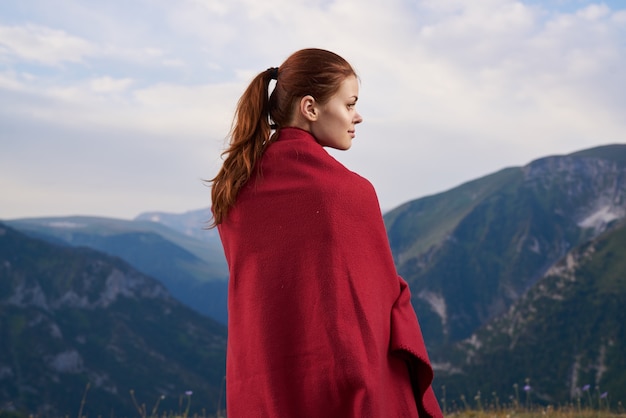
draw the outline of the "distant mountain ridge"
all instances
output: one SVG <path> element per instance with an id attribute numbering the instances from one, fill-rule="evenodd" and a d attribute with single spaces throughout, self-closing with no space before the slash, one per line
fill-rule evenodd
<path id="1" fill-rule="evenodd" d="M 35 218 L 6 221 L 7 224 L 31 235 L 52 242 L 75 246 L 86 246 L 124 259 L 140 271 L 160 280 L 174 296 L 196 310 L 225 324 L 227 320 L 227 285 L 228 275 L 226 263 L 219 239 L 206 239 L 202 241 L 182 233 L 160 223 L 140 220 L 129 221 L 105 218 L 73 216 L 73 217 Z"/>
<path id="2" fill-rule="evenodd" d="M 193 210 L 182 213 L 171 213 L 154 211 L 142 213 L 133 219 L 136 221 L 146 221 L 164 225 L 172 229 L 199 240 L 216 244 L 221 248 L 218 231 L 210 227 L 213 216 L 209 207 L 201 209 Z"/>
<path id="3" fill-rule="evenodd" d="M 177 410 L 180 395 L 191 389 L 195 394 L 195 410 L 199 412 L 202 407 L 217 410 L 225 369 L 226 328 L 196 313 L 171 297 L 164 287 L 155 280 L 138 272 L 121 260 L 89 249 L 55 245 L 29 237 L 0 223 L 0 410 L 24 410 L 47 416 L 67 416 L 75 413 L 89 381 L 90 385 L 84 411 L 85 415 L 132 416 L 137 412 L 130 397 L 132 389 L 140 402 L 152 403 L 164 395 L 161 405 L 166 410 Z"/>

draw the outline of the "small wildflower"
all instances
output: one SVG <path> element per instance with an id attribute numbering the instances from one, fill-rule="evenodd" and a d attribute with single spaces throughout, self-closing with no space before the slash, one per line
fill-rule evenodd
<path id="1" fill-rule="evenodd" d="M 582 391 L 588 391 L 590 389 L 590 385 L 588 384 L 587 384 L 582 387 Z"/>
<path id="2" fill-rule="evenodd" d="M 189 390 L 185 392 L 186 397 L 187 396 L 190 396 L 194 393 L 190 390 Z"/>
<path id="3" fill-rule="evenodd" d="M 607 398 L 608 394 L 608 392 L 603 392 L 600 396 L 601 399 L 603 399 Z"/>
<path id="4" fill-rule="evenodd" d="M 530 385 L 525 385 L 523 389 L 524 389 L 524 391 L 528 392 L 532 389 Z"/>

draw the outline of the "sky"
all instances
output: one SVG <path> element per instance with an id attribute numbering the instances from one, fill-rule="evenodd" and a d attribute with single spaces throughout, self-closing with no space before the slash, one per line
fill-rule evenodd
<path id="1" fill-rule="evenodd" d="M 217 174 L 237 100 L 253 77 L 270 66 L 278 66 L 297 49 L 314 47 L 332 50 L 349 60 L 361 79 L 358 108 L 363 117 L 351 150 L 329 152 L 350 169 L 372 181 L 384 211 L 414 199 L 441 192 L 509 166 L 522 166 L 547 155 L 561 155 L 605 144 L 626 143 L 626 1 L 540 0 L 227 0 L 1 0 L 0 5 L 0 219 L 51 216 L 87 215 L 131 219 L 145 211 L 177 213 L 210 207 L 210 190 L 204 181 Z"/>

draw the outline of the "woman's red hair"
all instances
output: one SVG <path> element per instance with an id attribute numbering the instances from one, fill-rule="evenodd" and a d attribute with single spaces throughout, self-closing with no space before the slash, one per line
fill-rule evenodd
<path id="1" fill-rule="evenodd" d="M 239 192 L 249 179 L 263 153 L 282 127 L 288 126 L 293 120 L 295 106 L 303 96 L 311 95 L 317 102 L 324 104 L 339 88 L 344 79 L 356 73 L 347 61 L 335 53 L 320 49 L 304 49 L 294 53 L 278 68 L 276 86 L 269 97 L 269 84 L 275 74 L 276 69 L 269 69 L 257 75 L 252 81 L 239 100 L 237 106 L 230 135 L 229 147 L 223 152 L 224 162 L 216 177 L 212 179 L 212 198 L 213 226 L 219 225 L 225 218 L 235 203 Z M 270 120 L 274 123 L 276 131 L 272 136 Z"/>

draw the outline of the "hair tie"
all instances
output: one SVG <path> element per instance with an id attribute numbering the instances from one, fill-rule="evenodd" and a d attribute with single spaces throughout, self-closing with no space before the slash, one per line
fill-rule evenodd
<path id="1" fill-rule="evenodd" d="M 278 67 L 272 67 L 267 69 L 268 72 L 269 70 L 271 79 L 276 80 L 278 79 Z"/>

